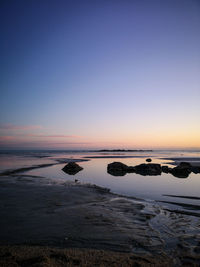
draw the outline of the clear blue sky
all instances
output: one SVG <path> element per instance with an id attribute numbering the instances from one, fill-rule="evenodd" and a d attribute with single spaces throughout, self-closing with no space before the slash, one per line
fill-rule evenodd
<path id="1" fill-rule="evenodd" d="M 0 51 L 0 88 L 1 92 L 0 105 L 0 147 L 39 147 L 54 148 L 127 147 L 131 148 L 144 147 L 200 147 L 200 1 L 196 0 L 131 0 L 98 0 L 89 1 L 85 0 L 60 1 L 42 0 L 3 0 L 0 5 L 1 34 Z"/>

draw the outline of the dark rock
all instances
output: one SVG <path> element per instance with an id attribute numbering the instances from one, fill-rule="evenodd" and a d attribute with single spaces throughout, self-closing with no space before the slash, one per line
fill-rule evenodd
<path id="1" fill-rule="evenodd" d="M 127 165 L 120 162 L 115 162 L 108 164 L 108 168 L 109 170 L 113 169 L 124 170 L 126 171 L 129 167 Z"/>
<path id="2" fill-rule="evenodd" d="M 128 171 L 129 167 L 126 165 L 120 162 L 114 162 L 109 164 L 108 164 L 107 168 L 107 172 L 112 175 L 115 176 L 124 176 Z"/>
<path id="3" fill-rule="evenodd" d="M 170 173 L 176 177 L 181 178 L 187 178 L 191 172 L 192 167 L 190 163 L 185 162 L 181 162 L 178 166 L 175 167 L 170 170 Z"/>
<path id="4" fill-rule="evenodd" d="M 176 168 L 172 169 L 170 173 L 174 176 L 178 178 L 185 178 L 189 177 L 190 172 L 178 169 L 174 169 Z"/>
<path id="5" fill-rule="evenodd" d="M 190 163 L 186 162 L 179 162 L 181 163 L 177 166 L 180 168 L 191 168 L 192 166 Z"/>
<path id="6" fill-rule="evenodd" d="M 131 166 L 128 166 L 127 173 L 134 173 L 135 171 L 135 167 Z"/>
<path id="7" fill-rule="evenodd" d="M 181 162 L 179 165 L 171 170 L 171 173 L 175 176 L 179 178 L 187 178 L 191 172 L 196 173 L 194 174 L 200 173 L 200 166 L 192 166 L 190 163 L 186 162 Z"/>
<path id="8" fill-rule="evenodd" d="M 151 162 L 153 160 L 151 158 L 147 158 L 146 161 L 147 162 Z"/>
<path id="9" fill-rule="evenodd" d="M 200 166 L 192 166 L 191 168 L 191 172 L 195 173 L 196 174 L 200 173 Z"/>
<path id="10" fill-rule="evenodd" d="M 170 169 L 168 166 L 162 166 L 161 169 L 162 167 L 162 172 L 167 173 L 169 173 Z"/>
<path id="11" fill-rule="evenodd" d="M 160 164 L 142 164 L 132 167 L 134 166 L 128 166 L 120 162 L 115 162 L 108 164 L 107 171 L 110 174 L 116 176 L 123 176 L 127 173 L 135 173 L 143 175 L 160 175 L 162 171 L 161 166 Z"/>
<path id="12" fill-rule="evenodd" d="M 160 164 L 156 164 L 150 163 L 152 164 L 141 164 L 134 167 L 135 168 L 135 172 L 138 174 L 145 175 L 161 175 L 162 169 L 161 170 L 161 166 Z"/>
<path id="13" fill-rule="evenodd" d="M 66 173 L 70 175 L 74 175 L 80 171 L 84 169 L 76 163 L 74 162 L 69 162 L 62 170 Z"/>

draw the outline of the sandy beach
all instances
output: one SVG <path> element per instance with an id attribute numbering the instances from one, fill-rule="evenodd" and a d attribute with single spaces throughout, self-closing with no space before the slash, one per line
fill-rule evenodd
<path id="1" fill-rule="evenodd" d="M 7 267 L 32 266 L 45 267 L 49 266 L 53 267 L 68 266 L 86 266 L 90 267 L 97 266 L 112 266 L 116 267 L 121 266 L 139 266 L 143 267 L 148 266 L 153 266 L 157 267 L 162 266 L 164 267 L 173 266 L 172 260 L 162 256 L 157 256 L 156 258 L 149 256 L 142 256 L 131 253 L 123 253 L 100 250 L 84 249 L 60 249 L 47 247 L 29 246 L 0 246 L 0 263 L 2 267 Z"/>

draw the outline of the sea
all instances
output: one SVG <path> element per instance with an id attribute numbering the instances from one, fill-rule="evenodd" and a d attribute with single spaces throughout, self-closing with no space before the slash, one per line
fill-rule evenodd
<path id="1" fill-rule="evenodd" d="M 75 182 L 79 184 L 91 184 L 110 189 L 111 192 L 120 195 L 142 199 L 159 203 L 172 209 L 183 209 L 200 213 L 200 173 L 196 174 L 192 173 L 186 178 L 180 178 L 176 177 L 171 174 L 162 173 L 161 175 L 151 176 L 145 176 L 133 173 L 128 173 L 123 176 L 113 176 L 107 172 L 107 167 L 109 163 L 116 162 L 121 162 L 129 166 L 134 166 L 142 163 L 146 163 L 146 158 L 151 158 L 153 163 L 174 167 L 174 159 L 177 158 L 182 161 L 191 161 L 200 166 L 200 150 L 164 150 L 142 151 L 118 151 L 114 152 L 110 151 L 78 150 L 2 150 L 0 153 L 0 179 L 2 179 L 2 174 L 9 171 L 13 173 L 5 175 L 11 180 L 20 175 L 26 176 L 34 182 L 41 183 L 46 180 L 53 186 L 56 184 L 62 184 L 66 182 Z M 78 164 L 84 169 L 74 175 L 69 175 L 62 170 L 68 161 L 75 161 L 79 160 Z M 16 180 L 19 182 L 22 180 Z"/>

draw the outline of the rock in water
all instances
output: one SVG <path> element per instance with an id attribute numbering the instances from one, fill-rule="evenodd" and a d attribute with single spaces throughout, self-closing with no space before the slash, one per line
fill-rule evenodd
<path id="1" fill-rule="evenodd" d="M 134 167 L 135 168 L 135 172 L 138 174 L 145 175 L 161 175 L 162 169 L 161 170 L 161 166 L 160 164 L 156 164 L 150 163 L 152 164 L 141 164 Z"/>
<path id="2" fill-rule="evenodd" d="M 151 162 L 153 160 L 151 158 L 147 158 L 146 161 L 147 162 Z"/>
<path id="3" fill-rule="evenodd" d="M 128 166 L 120 162 L 114 162 L 109 164 L 108 164 L 107 168 L 107 172 L 112 175 L 115 176 L 124 176 L 127 172 L 129 168 Z"/>
<path id="4" fill-rule="evenodd" d="M 69 162 L 67 165 L 66 164 L 62 170 L 66 173 L 70 175 L 74 175 L 80 171 L 84 169 L 76 163 L 74 162 Z"/>
<path id="5" fill-rule="evenodd" d="M 116 176 L 123 176 L 127 173 L 135 173 L 143 175 L 160 175 L 162 171 L 161 166 L 160 164 L 152 164 L 154 163 L 148 164 L 142 164 L 135 166 L 128 166 L 120 162 L 115 162 L 108 164 L 107 171 L 110 174 Z"/>
<path id="6" fill-rule="evenodd" d="M 135 173 L 135 167 L 133 166 L 128 166 L 127 173 Z"/>
<path id="7" fill-rule="evenodd" d="M 162 166 L 161 169 L 162 167 L 162 172 L 167 173 L 169 173 L 170 169 L 168 166 Z"/>
<path id="8" fill-rule="evenodd" d="M 170 173 L 176 177 L 181 178 L 187 178 L 191 172 L 192 171 L 192 167 L 190 163 L 185 162 L 181 162 L 178 166 L 175 167 L 170 170 Z"/>
<path id="9" fill-rule="evenodd" d="M 182 168 L 190 168 L 193 166 L 188 162 L 180 162 L 180 164 L 178 166 Z"/>
<path id="10" fill-rule="evenodd" d="M 191 169 L 192 172 L 196 174 L 200 173 L 200 166 L 192 166 Z"/>

